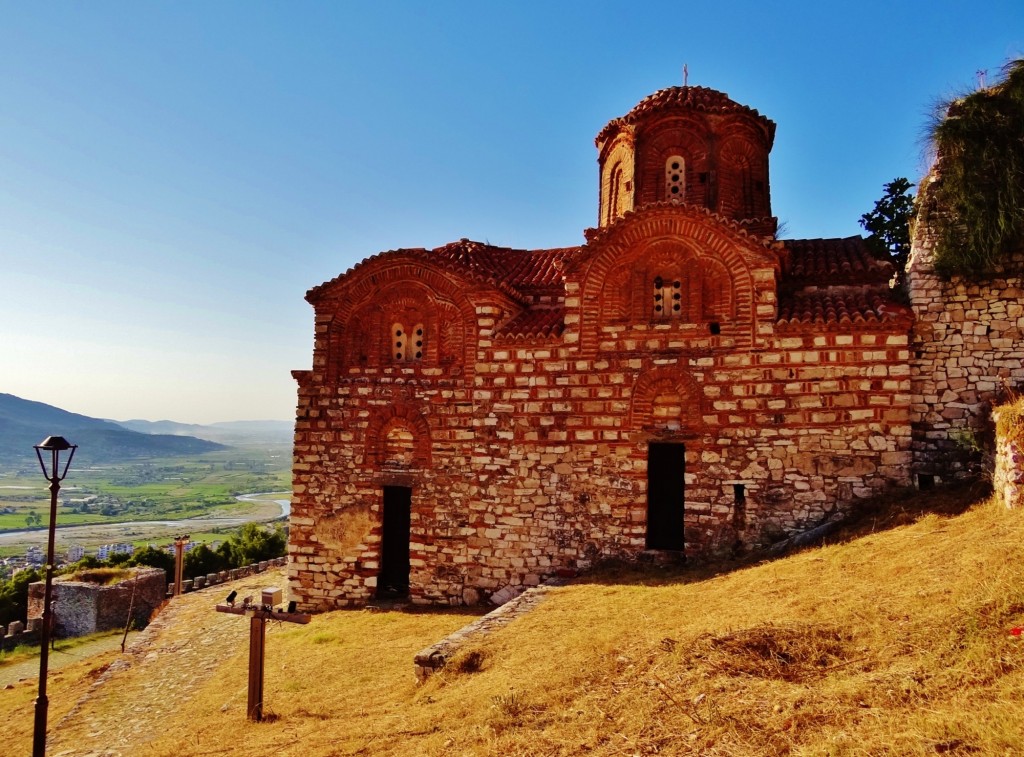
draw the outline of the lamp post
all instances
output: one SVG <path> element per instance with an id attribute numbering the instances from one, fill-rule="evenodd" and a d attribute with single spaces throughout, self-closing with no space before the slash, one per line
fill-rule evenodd
<path id="1" fill-rule="evenodd" d="M 49 490 L 51 495 L 44 591 L 40 657 L 39 692 L 35 704 L 35 716 L 32 757 L 45 757 L 48 704 L 46 689 L 47 679 L 49 643 L 52 630 L 52 615 L 51 598 L 54 563 L 54 550 L 58 492 L 60 488 L 60 483 L 66 475 L 77 447 L 60 436 L 50 436 L 38 445 L 34 445 L 44 477 L 50 482 Z M 60 464 L 60 452 L 70 451 L 62 470 Z M 44 459 L 43 450 L 49 453 L 50 465 Z"/>
<path id="2" fill-rule="evenodd" d="M 190 540 L 190 534 L 174 535 L 175 561 L 175 569 L 173 587 L 173 596 L 177 597 L 182 593 L 183 575 L 183 562 L 184 550 Z"/>

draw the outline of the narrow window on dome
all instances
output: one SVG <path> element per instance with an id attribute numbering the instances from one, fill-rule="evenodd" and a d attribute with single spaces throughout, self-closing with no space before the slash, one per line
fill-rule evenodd
<path id="1" fill-rule="evenodd" d="M 672 156 L 665 162 L 665 199 L 675 202 L 681 202 L 684 200 L 685 188 L 685 160 L 680 156 Z"/>

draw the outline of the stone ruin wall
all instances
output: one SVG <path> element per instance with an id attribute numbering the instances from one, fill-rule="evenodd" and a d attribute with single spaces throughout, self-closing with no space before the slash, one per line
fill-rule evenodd
<path id="1" fill-rule="evenodd" d="M 147 625 L 152 614 L 165 601 L 167 584 L 165 572 L 161 569 L 135 569 L 135 576 L 110 586 L 103 586 L 87 582 L 68 581 L 60 577 L 55 578 L 52 589 L 57 637 L 71 637 L 124 627 L 128 619 L 130 605 L 133 627 L 140 628 Z M 28 614 L 29 620 L 42 617 L 44 592 L 44 582 L 30 584 Z M 132 600 L 133 584 L 135 593 Z"/>
<path id="2" fill-rule="evenodd" d="M 910 459 L 910 382 L 906 333 L 880 332 L 787 334 L 764 338 L 756 350 L 701 350 L 699 357 L 679 349 L 670 326 L 651 327 L 640 355 L 611 342 L 588 359 L 558 339 L 541 346 L 480 338 L 472 386 L 409 369 L 384 368 L 371 378 L 356 370 L 330 387 L 311 374 L 299 374 L 299 416 L 296 429 L 294 492 L 289 549 L 291 589 L 304 611 L 362 604 L 374 595 L 379 564 L 382 485 L 412 486 L 410 598 L 417 603 L 473 604 L 508 586 L 531 586 L 560 571 L 584 568 L 600 558 L 635 557 L 645 549 L 647 443 L 658 440 L 683 442 L 686 449 L 685 551 L 691 555 L 765 543 L 816 525 L 891 484 L 907 484 Z M 389 451 L 383 432 L 388 428 L 407 428 L 408 448 Z M 480 308 L 480 333 L 489 334 L 497 312 Z M 679 366 L 690 380 L 667 389 L 658 376 L 680 374 Z M 745 487 L 745 508 L 737 509 L 734 486 Z"/>
<path id="3" fill-rule="evenodd" d="M 925 221 L 916 227 L 907 272 L 907 289 L 916 320 L 912 336 L 912 420 L 914 472 L 920 485 L 922 475 L 937 483 L 980 473 L 981 463 L 978 446 L 991 446 L 992 434 L 991 409 L 1008 397 L 1007 392 L 1024 387 L 1024 250 L 1006 257 L 1003 265 L 987 278 L 969 279 L 958 275 L 946 280 L 936 274 L 932 262 L 936 235 Z M 922 182 L 922 195 L 927 195 L 927 179 Z"/>

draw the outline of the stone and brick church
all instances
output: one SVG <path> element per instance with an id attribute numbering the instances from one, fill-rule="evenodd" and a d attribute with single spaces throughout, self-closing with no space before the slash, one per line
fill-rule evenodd
<path id="1" fill-rule="evenodd" d="M 299 371 L 290 556 L 291 593 L 310 611 L 359 604 L 377 595 L 407 595 L 416 603 L 469 604 L 610 558 L 634 559 L 650 552 L 692 557 L 762 546 L 850 511 L 857 500 L 914 480 L 915 439 L 928 439 L 928 406 L 915 406 L 912 375 L 914 311 L 889 291 L 892 265 L 872 257 L 861 238 L 779 240 L 770 197 L 769 158 L 776 127 L 772 120 L 712 89 L 692 86 L 659 90 L 598 133 L 598 224 L 578 247 L 530 250 L 506 249 L 464 239 L 436 249 L 399 249 L 375 255 L 306 294 L 316 313 L 312 369 Z"/>

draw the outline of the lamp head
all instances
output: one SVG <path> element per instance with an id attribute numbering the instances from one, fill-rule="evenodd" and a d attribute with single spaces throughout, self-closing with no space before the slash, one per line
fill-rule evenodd
<path id="1" fill-rule="evenodd" d="M 43 473 L 45 478 L 55 484 L 65 477 L 69 468 L 77 446 L 70 443 L 62 436 L 49 436 L 42 442 L 34 447 Z M 61 472 L 59 462 L 60 452 L 71 450 Z M 51 466 L 52 470 L 48 470 L 43 455 L 44 450 L 51 453 Z"/>
<path id="2" fill-rule="evenodd" d="M 71 445 L 63 436 L 49 436 L 35 448 L 51 451 L 65 451 L 77 445 Z"/>

